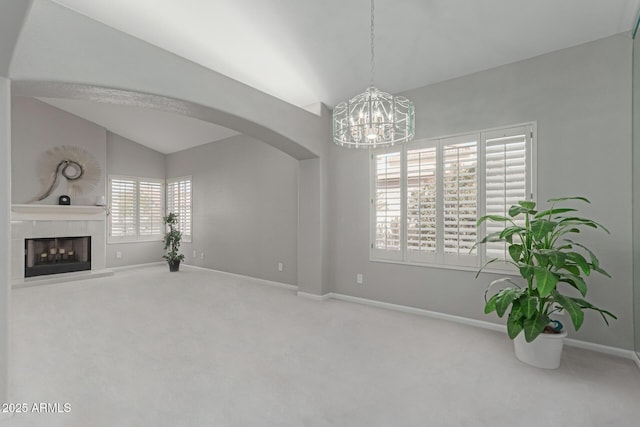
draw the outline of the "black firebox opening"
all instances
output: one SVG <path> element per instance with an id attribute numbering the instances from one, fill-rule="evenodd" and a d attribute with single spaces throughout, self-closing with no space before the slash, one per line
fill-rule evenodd
<path id="1" fill-rule="evenodd" d="M 25 239 L 25 277 L 33 277 L 37 276 L 82 271 L 91 270 L 91 236 L 83 236 L 81 237 L 64 237 Z"/>

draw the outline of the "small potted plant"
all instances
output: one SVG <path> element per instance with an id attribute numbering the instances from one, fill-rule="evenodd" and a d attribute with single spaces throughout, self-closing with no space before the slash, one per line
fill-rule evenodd
<path id="1" fill-rule="evenodd" d="M 184 255 L 179 252 L 180 242 L 181 244 L 182 233 L 176 227 L 178 223 L 178 215 L 170 212 L 167 216 L 163 217 L 163 222 L 168 229 L 165 233 L 164 238 L 164 249 L 166 252 L 163 258 L 168 261 L 170 272 L 175 272 L 179 271 L 180 262 L 184 259 Z"/>
<path id="2" fill-rule="evenodd" d="M 501 278 L 490 283 L 485 293 L 485 314 L 496 312 L 499 318 L 508 313 L 507 328 L 508 335 L 514 342 L 516 355 L 521 361 L 538 367 L 552 369 L 559 367 L 563 340 L 566 335 L 560 322 L 551 318 L 552 313 L 564 310 L 569 316 L 576 331 L 580 328 L 584 319 L 584 310 L 596 310 L 608 325 L 607 316 L 616 319 L 615 315 L 586 301 L 587 287 L 585 279 L 593 272 L 611 277 L 601 266 L 595 254 L 585 246 L 572 240 L 572 236 L 579 233 L 586 227 L 610 233 L 605 227 L 595 221 L 576 216 L 577 209 L 557 206 L 558 202 L 577 201 L 591 203 L 583 197 L 549 199 L 550 207 L 540 211 L 536 210 L 536 203 L 532 201 L 521 201 L 509 209 L 508 216 L 486 215 L 477 220 L 479 225 L 486 221 L 505 223 L 505 227 L 501 230 L 488 235 L 478 243 L 497 242 L 506 242 L 510 260 L 490 259 L 478 272 L 477 277 L 486 266 L 498 261 L 503 261 L 514 266 L 520 274 L 522 282 L 517 284 L 513 278 Z M 489 297 L 489 292 L 497 285 L 501 289 Z"/>

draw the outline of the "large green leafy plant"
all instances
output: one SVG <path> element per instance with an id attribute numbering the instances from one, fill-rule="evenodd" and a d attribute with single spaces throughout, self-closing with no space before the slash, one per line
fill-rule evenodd
<path id="1" fill-rule="evenodd" d="M 178 215 L 170 212 L 167 216 L 163 217 L 163 222 L 169 228 L 164 235 L 164 247 L 166 254 L 162 257 L 171 265 L 181 262 L 184 258 L 184 255 L 179 253 L 180 244 L 181 244 L 182 233 L 176 227 L 178 223 Z"/>
<path id="2" fill-rule="evenodd" d="M 557 204 L 572 201 L 591 202 L 581 197 L 549 199 L 551 206 L 547 209 L 538 211 L 534 201 L 521 201 L 509 209 L 508 216 L 487 215 L 478 219 L 478 225 L 488 221 L 504 223 L 505 227 L 501 230 L 488 235 L 478 243 L 506 242 L 510 258 L 505 261 L 517 268 L 525 284 L 519 284 L 510 278 L 497 279 L 490 284 L 485 293 L 485 314 L 495 311 L 500 318 L 509 311 L 507 325 L 508 336 L 513 339 L 523 331 L 527 342 L 531 342 L 543 332 L 550 323 L 552 314 L 563 309 L 568 313 L 576 331 L 580 328 L 584 319 L 584 310 L 597 310 L 608 325 L 607 316 L 616 319 L 615 315 L 586 301 L 587 287 L 585 280 L 593 271 L 611 278 L 601 266 L 595 254 L 585 246 L 570 239 L 588 227 L 610 233 L 604 226 L 592 220 L 576 216 L 577 209 L 557 206 Z M 489 292 L 495 286 L 501 286 L 500 290 L 489 298 Z M 570 295 L 561 291 L 561 287 L 575 288 Z M 501 260 L 492 258 L 478 272 L 476 279 L 485 266 Z"/>

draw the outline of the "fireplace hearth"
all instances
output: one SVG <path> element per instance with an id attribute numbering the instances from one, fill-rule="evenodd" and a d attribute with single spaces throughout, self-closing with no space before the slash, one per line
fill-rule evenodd
<path id="1" fill-rule="evenodd" d="M 83 236 L 81 237 L 63 237 L 41 238 L 25 239 L 25 267 L 24 274 L 25 278 L 38 276 L 91 270 L 91 236 Z"/>

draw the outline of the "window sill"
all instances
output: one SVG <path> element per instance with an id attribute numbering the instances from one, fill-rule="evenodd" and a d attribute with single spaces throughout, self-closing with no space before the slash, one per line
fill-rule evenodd
<path id="1" fill-rule="evenodd" d="M 443 264 L 425 263 L 381 259 L 377 258 L 370 258 L 369 261 L 371 262 L 393 264 L 421 267 L 443 269 L 448 270 L 467 271 L 477 273 L 480 267 L 468 266 L 447 265 Z M 482 269 L 482 274 L 486 273 L 504 275 L 516 277 L 520 277 L 519 271 L 512 270 L 489 268 Z"/>
<path id="2" fill-rule="evenodd" d="M 163 239 L 141 239 L 137 240 L 115 240 L 107 241 L 107 245 L 123 244 L 140 243 L 146 243 L 157 242 L 162 243 Z"/>

